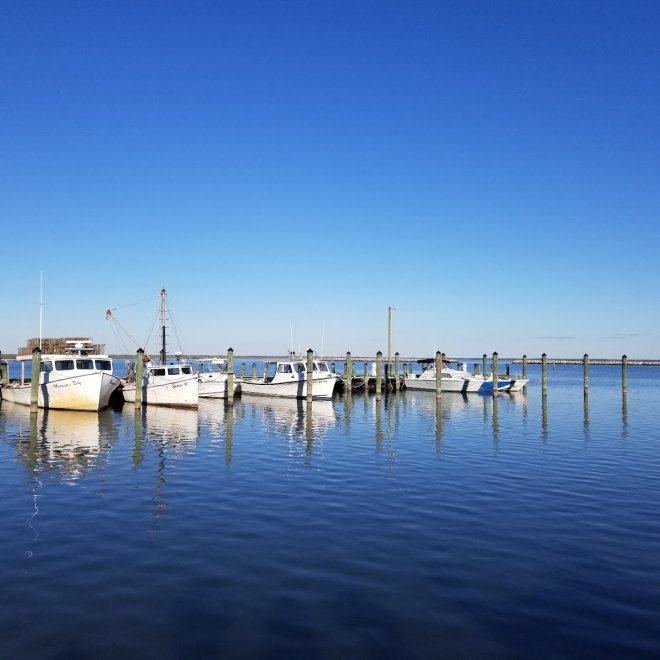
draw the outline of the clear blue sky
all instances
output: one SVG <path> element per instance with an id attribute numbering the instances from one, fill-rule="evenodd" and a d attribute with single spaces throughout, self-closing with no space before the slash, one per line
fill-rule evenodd
<path id="1" fill-rule="evenodd" d="M 118 347 L 103 312 L 167 292 L 185 353 L 281 353 L 293 346 L 355 355 L 387 350 L 387 308 L 394 305 L 394 349 L 405 355 L 431 354 L 435 348 L 457 357 L 487 354 L 565 357 L 660 357 L 660 79 L 660 1 L 316 1 L 0 1 L 0 207 L 2 256 L 0 349 L 9 353 L 39 333 L 39 272 L 43 271 L 43 335 L 91 335 L 113 353 Z M 147 338 L 155 306 L 118 309 L 117 314 L 137 339 Z"/>

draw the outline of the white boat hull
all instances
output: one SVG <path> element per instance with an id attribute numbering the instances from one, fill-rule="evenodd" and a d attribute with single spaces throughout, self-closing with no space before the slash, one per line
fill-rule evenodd
<path id="1" fill-rule="evenodd" d="M 306 398 L 307 394 L 307 380 L 303 379 L 280 382 L 267 382 L 262 378 L 252 380 L 244 380 L 241 384 L 241 391 L 242 395 L 255 395 L 276 397 L 297 398 Z M 312 395 L 313 399 L 325 400 L 331 399 L 338 379 L 335 375 L 312 378 Z"/>
<path id="2" fill-rule="evenodd" d="M 478 392 L 484 381 L 473 377 L 467 378 L 441 378 L 441 392 L 456 392 L 469 393 Z M 436 391 L 436 382 L 435 378 L 424 378 L 413 375 L 407 375 L 404 380 L 406 389 L 424 391 Z"/>
<path id="3" fill-rule="evenodd" d="M 215 375 L 201 374 L 199 377 L 199 398 L 218 398 L 225 399 L 228 397 L 227 374 Z M 236 394 L 240 380 L 234 377 L 233 394 Z"/>
<path id="4" fill-rule="evenodd" d="M 144 383 L 142 389 L 142 405 L 151 405 L 188 408 L 198 408 L 199 386 L 197 375 L 180 378 L 160 377 L 152 377 L 148 383 Z M 125 401 L 129 403 L 135 403 L 136 388 L 135 383 L 123 383 L 122 393 Z"/>
<path id="5" fill-rule="evenodd" d="M 120 384 L 120 379 L 106 372 L 96 372 L 58 378 L 51 372 L 45 373 L 41 372 L 38 396 L 38 407 L 41 408 L 82 411 L 97 411 L 107 407 L 112 393 Z M 29 406 L 31 402 L 31 383 L 17 384 L 4 385 L 1 392 L 2 400 Z"/>

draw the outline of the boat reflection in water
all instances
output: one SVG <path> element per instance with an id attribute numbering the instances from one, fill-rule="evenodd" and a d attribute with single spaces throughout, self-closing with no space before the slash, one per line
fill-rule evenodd
<path id="1" fill-rule="evenodd" d="M 302 440 L 311 441 L 320 438 L 337 423 L 337 417 L 332 400 L 314 400 L 311 404 L 301 399 L 269 398 L 241 398 L 241 407 L 245 409 L 244 415 L 262 416 L 264 428 L 272 431 L 277 435 L 285 436 L 289 441 Z"/>
<path id="2" fill-rule="evenodd" d="M 31 415 L 27 407 L 3 401 L 2 412 L 16 426 L 18 439 L 16 450 L 22 460 L 35 472 L 56 471 L 69 478 L 77 479 L 97 464 L 99 456 L 109 450 L 113 429 L 113 425 L 110 411 L 105 411 L 100 413 L 45 409 L 39 411 L 39 415 Z"/>
<path id="3" fill-rule="evenodd" d="M 137 419 L 134 405 L 129 404 L 122 407 L 122 413 L 136 422 L 142 419 L 142 440 L 157 440 L 176 447 L 181 447 L 189 443 L 197 441 L 199 434 L 199 417 L 197 409 L 175 408 L 160 406 L 144 406 L 138 413 Z"/>

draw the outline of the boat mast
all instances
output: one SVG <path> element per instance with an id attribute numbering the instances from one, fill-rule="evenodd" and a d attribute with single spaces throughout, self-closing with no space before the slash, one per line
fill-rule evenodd
<path id="1" fill-rule="evenodd" d="M 162 337 L 162 347 L 160 353 L 160 359 L 161 365 L 166 365 L 166 326 L 165 328 L 166 320 L 166 290 L 163 288 L 161 291 L 161 315 Z"/>

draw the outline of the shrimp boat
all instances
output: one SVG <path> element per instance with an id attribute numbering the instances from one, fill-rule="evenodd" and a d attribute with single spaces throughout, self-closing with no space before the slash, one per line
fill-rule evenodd
<path id="1" fill-rule="evenodd" d="M 91 340 L 77 341 L 72 347 L 67 346 L 64 353 L 43 354 L 41 358 L 38 393 L 38 408 L 83 411 L 97 411 L 107 407 L 111 395 L 120 384 L 120 379 L 113 374 L 113 363 L 108 355 L 94 354 Z M 21 366 L 21 378 L 2 387 L 1 394 L 2 400 L 28 406 L 31 402 L 31 381 L 25 378 L 25 364 L 31 361 L 32 355 L 21 355 L 16 358 Z"/>
<path id="2" fill-rule="evenodd" d="M 199 381 L 192 364 L 181 362 L 167 362 L 166 343 L 166 311 L 167 307 L 166 298 L 166 290 L 162 289 L 160 294 L 161 300 L 161 319 L 162 343 L 159 364 L 154 363 L 148 355 L 144 354 L 144 366 L 142 384 L 142 404 L 147 405 L 152 405 L 194 409 L 198 408 L 199 388 Z M 136 398 L 136 369 L 134 364 L 129 364 L 127 378 L 122 380 L 122 393 L 125 402 L 134 403 Z M 112 315 L 109 309 L 106 314 L 109 319 Z"/>
<path id="3" fill-rule="evenodd" d="M 268 361 L 264 363 L 264 376 L 253 379 L 244 379 L 241 384 L 241 395 L 257 395 L 294 398 L 305 398 L 307 394 L 307 370 L 305 361 L 291 352 L 288 360 L 276 361 Z M 312 364 L 312 399 L 327 400 L 331 399 L 339 376 L 331 372 L 326 362 L 314 360 Z"/>
<path id="4" fill-rule="evenodd" d="M 441 391 L 446 392 L 461 392 L 465 393 L 478 392 L 484 383 L 483 376 L 469 374 L 466 363 L 458 363 L 458 369 L 448 367 L 449 363 L 444 360 L 441 375 Z M 408 373 L 404 379 L 405 389 L 436 391 L 436 373 L 435 360 L 431 358 L 417 360 L 422 369 L 420 374 Z"/>
<path id="5" fill-rule="evenodd" d="M 199 384 L 199 397 L 204 398 L 222 398 L 224 399 L 228 397 L 228 385 L 227 362 L 225 358 L 207 358 L 197 360 L 197 373 Z M 236 393 L 240 380 L 234 377 L 233 390 L 233 394 Z"/>

